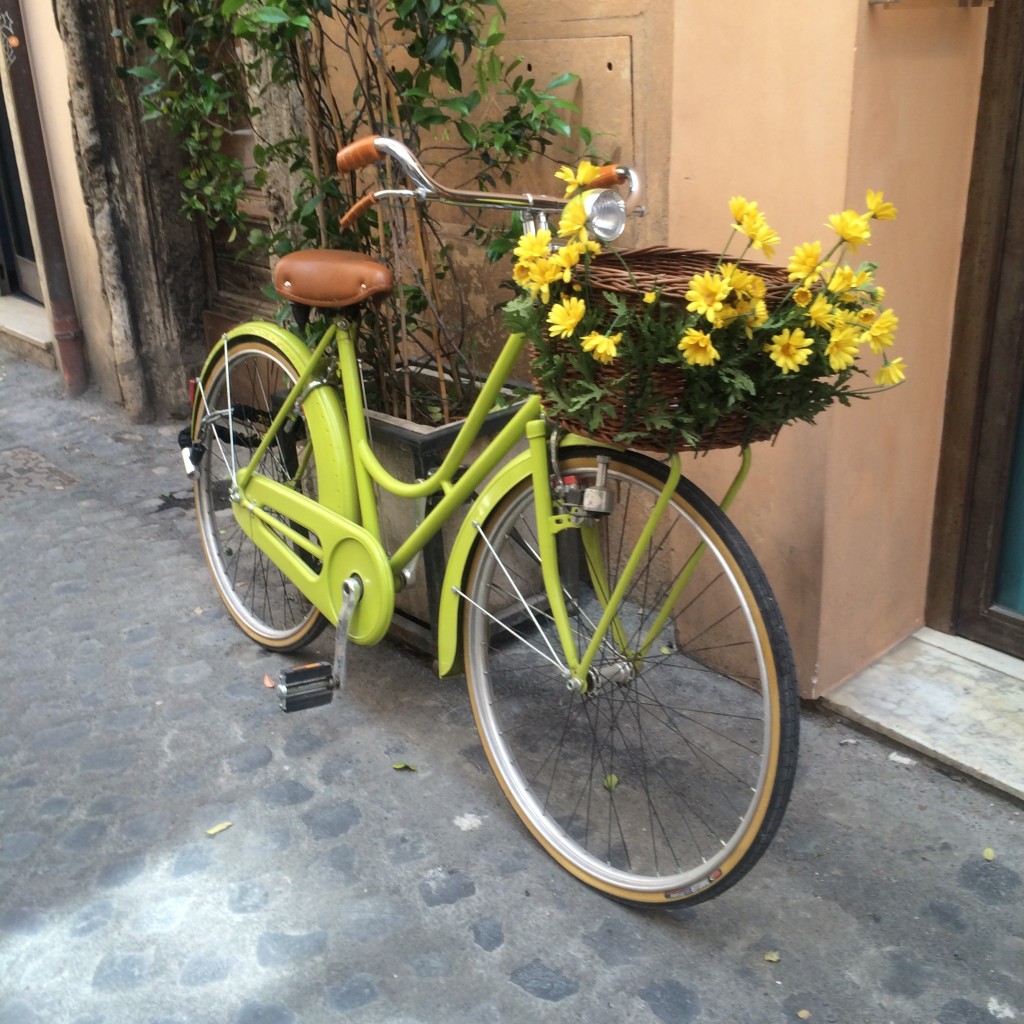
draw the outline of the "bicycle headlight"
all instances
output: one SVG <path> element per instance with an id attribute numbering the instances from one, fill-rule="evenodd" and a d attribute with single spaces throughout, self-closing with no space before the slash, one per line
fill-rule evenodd
<path id="1" fill-rule="evenodd" d="M 589 190 L 583 194 L 583 203 L 587 218 L 587 229 L 600 241 L 607 242 L 616 239 L 624 230 L 626 218 L 626 208 L 624 199 L 614 190 Z"/>

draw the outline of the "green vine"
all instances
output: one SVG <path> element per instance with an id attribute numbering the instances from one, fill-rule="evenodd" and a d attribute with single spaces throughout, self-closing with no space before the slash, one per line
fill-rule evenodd
<path id="1" fill-rule="evenodd" d="M 465 356 L 476 344 L 476 334 L 449 251 L 449 236 L 423 210 L 386 207 L 365 214 L 349 232 L 340 233 L 337 219 L 364 191 L 389 185 L 387 164 L 340 179 L 333 164 L 337 148 L 367 134 L 385 134 L 408 143 L 433 168 L 464 178 L 455 184 L 491 189 L 513 182 L 516 166 L 560 143 L 566 154 L 575 105 L 560 93 L 578 80 L 565 73 L 544 84 L 524 72 L 521 59 L 501 56 L 505 19 L 498 0 L 365 0 L 351 4 L 322 0 L 155 0 L 148 14 L 136 18 L 122 38 L 133 59 L 124 74 L 136 80 L 144 118 L 163 118 L 180 142 L 186 166 L 181 178 L 183 208 L 212 228 L 222 227 L 251 247 L 277 255 L 305 246 L 357 248 L 383 258 L 395 271 L 399 284 L 391 301 L 367 326 L 365 353 L 382 409 L 419 419 L 458 415 Z M 251 195 L 286 180 L 288 214 L 253 222 Z M 510 229 L 472 220 L 462 227 L 495 260 L 510 249 Z M 426 361 L 453 383 L 421 398 L 409 377 L 409 366 Z M 253 130 L 250 178 L 235 143 L 239 129 Z M 589 132 L 576 128 L 576 135 L 589 146 Z M 281 108 L 294 110 L 294 117 L 281 119 Z"/>

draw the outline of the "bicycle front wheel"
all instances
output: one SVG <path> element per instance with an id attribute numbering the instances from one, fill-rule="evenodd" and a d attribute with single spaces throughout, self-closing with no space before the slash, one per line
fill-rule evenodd
<path id="1" fill-rule="evenodd" d="M 286 356 L 265 340 L 254 338 L 237 338 L 212 363 L 202 383 L 204 408 L 198 440 L 207 448 L 194 482 L 197 521 L 203 547 L 218 591 L 233 619 L 253 640 L 269 649 L 284 652 L 295 650 L 314 639 L 328 622 L 320 612 L 250 539 L 237 523 L 230 498 L 235 473 L 250 462 L 272 421 L 299 374 Z M 316 457 L 302 412 L 281 430 L 259 463 L 256 471 L 291 486 L 311 498 L 317 499 Z M 296 548 L 305 559 L 313 557 Z"/>
<path id="2" fill-rule="evenodd" d="M 464 604 L 464 652 L 470 696 L 481 740 L 500 784 L 523 822 L 556 860 L 581 880 L 617 900 L 644 905 L 706 900 L 738 881 L 764 852 L 780 823 L 793 781 L 798 743 L 798 699 L 788 639 L 768 583 L 746 544 L 718 507 L 694 485 L 682 478 L 640 557 L 617 616 L 600 646 L 582 692 L 568 688 L 564 660 L 542 581 L 533 490 L 528 479 L 511 492 L 481 528 Z M 614 501 L 610 514 L 559 534 L 559 569 L 578 654 L 586 648 L 668 476 L 664 465 L 633 453 L 611 452 L 607 485 Z M 560 472 L 584 489 L 595 481 L 596 457 L 584 453 L 562 457 Z"/>

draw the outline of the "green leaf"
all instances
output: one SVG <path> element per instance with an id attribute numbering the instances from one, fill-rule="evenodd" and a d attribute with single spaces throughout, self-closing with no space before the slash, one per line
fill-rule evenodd
<path id="1" fill-rule="evenodd" d="M 568 84 L 578 82 L 580 77 L 575 74 L 569 73 L 563 73 L 555 78 L 548 84 L 547 89 L 552 90 L 556 89 Z"/>
<path id="2" fill-rule="evenodd" d="M 141 79 L 148 81 L 163 81 L 162 76 L 153 68 L 146 65 L 132 67 L 127 69 L 127 73 Z"/>
<path id="3" fill-rule="evenodd" d="M 441 101 L 440 105 L 456 113 L 464 116 L 469 114 L 472 108 L 464 97 L 453 97 L 453 98 Z"/>
<path id="4" fill-rule="evenodd" d="M 430 63 L 436 60 L 449 46 L 449 40 L 447 35 L 441 34 L 430 39 L 425 48 L 422 56 L 423 62 Z"/>

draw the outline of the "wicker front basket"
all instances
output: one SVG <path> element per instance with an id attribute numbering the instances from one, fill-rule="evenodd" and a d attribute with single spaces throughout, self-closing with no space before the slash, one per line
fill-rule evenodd
<path id="1" fill-rule="evenodd" d="M 640 303 L 645 292 L 659 291 L 662 301 L 675 301 L 685 305 L 685 296 L 693 275 L 716 269 L 721 256 L 705 251 L 653 247 L 645 249 L 597 255 L 589 264 L 590 301 L 603 303 L 602 292 L 632 296 Z M 672 430 L 653 430 L 627 442 L 620 440 L 622 434 L 635 432 L 638 426 L 630 421 L 624 405 L 618 404 L 597 429 L 590 429 L 582 422 L 560 413 L 558 423 L 570 432 L 647 451 L 662 452 L 673 450 L 701 451 L 741 446 L 773 438 L 782 424 L 756 428 L 746 415 L 738 412 L 726 415 L 694 445 L 685 442 Z M 684 370 L 679 366 L 661 365 L 654 369 L 654 393 L 659 409 L 670 411 L 678 402 L 685 385 Z M 738 266 L 757 274 L 767 282 L 766 302 L 769 310 L 776 308 L 792 288 L 784 268 L 747 261 L 739 261 Z M 594 368 L 595 382 L 600 383 L 613 403 L 623 371 L 621 366 L 599 365 Z M 547 343 L 553 353 L 578 345 L 578 339 L 547 338 Z M 566 379 L 570 379 L 577 371 L 566 361 Z"/>

